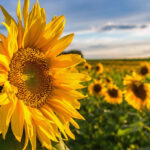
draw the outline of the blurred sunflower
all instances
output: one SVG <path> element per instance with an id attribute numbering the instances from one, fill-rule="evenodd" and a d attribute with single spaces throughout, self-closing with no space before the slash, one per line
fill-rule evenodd
<path id="1" fill-rule="evenodd" d="M 85 97 L 81 93 L 75 90 L 84 87 L 79 83 L 87 79 L 85 75 L 83 74 L 69 72 L 66 68 L 74 66 L 83 61 L 80 56 L 75 54 L 59 55 L 72 41 L 74 34 L 71 34 L 64 37 L 60 38 L 64 28 L 65 20 L 64 16 L 54 17 L 50 23 L 46 24 L 46 19 L 45 10 L 41 8 L 38 2 L 34 5 L 30 13 L 29 12 L 29 0 L 24 0 L 23 11 L 23 16 L 24 26 L 22 23 L 22 18 L 20 4 L 20 0 L 19 0 L 17 10 L 18 23 L 15 21 L 4 8 L 0 4 L 0 7 L 4 15 L 5 21 L 3 24 L 8 30 L 8 36 L 6 37 L 0 33 L 0 85 L 3 85 L 2 93 L 0 93 L 0 133 L 2 133 L 4 140 L 10 123 L 11 123 L 11 128 L 14 135 L 19 142 L 22 138 L 23 130 L 25 131 L 25 144 L 23 149 L 26 149 L 29 139 L 32 146 L 32 150 L 36 150 L 36 138 L 37 136 L 43 146 L 48 149 L 52 149 L 51 142 L 52 141 L 58 142 L 62 137 L 67 140 L 69 135 L 72 139 L 76 139 L 69 128 L 70 124 L 71 124 L 77 128 L 79 128 L 78 124 L 75 122 L 74 118 L 79 119 L 84 119 L 78 112 L 77 110 L 80 106 L 78 99 Z"/>
<path id="2" fill-rule="evenodd" d="M 99 80 L 96 80 L 90 84 L 88 88 L 90 95 L 101 96 L 103 95 L 104 86 L 101 80 L 97 81 Z"/>
<path id="3" fill-rule="evenodd" d="M 132 106 L 136 109 L 140 111 L 145 107 L 147 107 L 147 109 L 150 109 L 150 85 L 146 83 L 142 83 L 141 79 L 143 79 L 139 76 L 134 72 L 133 72 L 132 76 L 127 75 L 124 79 L 123 83 L 126 87 L 125 91 L 124 92 L 125 96 L 125 100 Z"/>
<path id="4" fill-rule="evenodd" d="M 91 69 L 91 65 L 87 63 L 84 64 L 84 69 L 88 71 L 92 70 Z"/>
<path id="5" fill-rule="evenodd" d="M 98 74 L 103 73 L 103 65 L 100 63 L 98 63 L 95 67 L 95 72 Z"/>
<path id="6" fill-rule="evenodd" d="M 139 75 L 144 76 L 148 75 L 150 72 L 150 64 L 148 63 L 142 63 L 139 69 Z"/>
<path id="7" fill-rule="evenodd" d="M 106 85 L 113 84 L 113 82 L 112 78 L 108 77 L 104 77 L 106 78 L 104 80 Z"/>
<path id="8" fill-rule="evenodd" d="M 105 100 L 109 103 L 114 104 L 118 104 L 122 103 L 122 93 L 117 86 L 116 86 L 112 84 L 108 86 L 106 90 L 105 88 L 104 97 L 105 95 Z"/>

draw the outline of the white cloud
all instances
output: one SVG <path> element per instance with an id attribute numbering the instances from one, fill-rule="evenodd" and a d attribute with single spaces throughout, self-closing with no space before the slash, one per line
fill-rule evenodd
<path id="1" fill-rule="evenodd" d="M 138 26 L 132 29 L 122 30 L 115 30 L 104 32 L 96 32 L 96 30 L 91 30 L 91 32 L 88 31 L 88 33 L 84 32 L 80 32 L 80 34 L 78 34 L 69 48 L 70 49 L 77 49 L 82 50 L 83 53 L 86 58 L 119 58 L 138 57 L 149 57 L 150 55 L 150 24 L 147 24 L 145 28 L 141 28 L 141 25 L 136 25 Z"/>
<path id="2" fill-rule="evenodd" d="M 83 53 L 86 59 L 87 58 L 91 58 L 89 59 L 96 58 L 125 58 L 134 58 L 139 57 L 137 58 L 142 57 L 150 57 L 150 44 L 134 44 L 130 45 L 123 45 L 111 47 L 106 48 L 99 50 L 93 50 L 83 51 Z"/>

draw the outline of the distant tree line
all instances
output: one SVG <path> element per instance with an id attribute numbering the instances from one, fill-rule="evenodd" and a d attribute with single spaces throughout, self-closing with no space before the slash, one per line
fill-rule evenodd
<path id="1" fill-rule="evenodd" d="M 63 54 L 77 54 L 81 55 L 82 59 L 83 57 L 83 55 L 81 51 L 80 50 L 76 50 L 75 49 L 67 51 L 60 53 Z"/>

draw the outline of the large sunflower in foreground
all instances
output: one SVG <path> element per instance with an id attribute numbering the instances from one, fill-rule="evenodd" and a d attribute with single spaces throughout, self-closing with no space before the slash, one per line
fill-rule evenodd
<path id="1" fill-rule="evenodd" d="M 122 93 L 117 86 L 116 86 L 112 84 L 110 85 L 106 88 L 104 93 L 105 99 L 108 103 L 114 104 L 118 104 L 122 103 Z"/>
<path id="2" fill-rule="evenodd" d="M 18 22 L 16 22 L 0 4 L 0 7 L 4 15 L 5 21 L 3 24 L 8 30 L 8 36 L 6 37 L 0 33 L 0 85 L 3 85 L 2 93 L 0 93 L 0 132 L 3 136 L 4 139 L 10 123 L 11 124 L 11 128 L 14 135 L 18 141 L 21 141 L 23 132 L 25 130 L 25 144 L 23 149 L 26 149 L 29 139 L 33 150 L 36 150 L 36 138 L 37 136 L 43 146 L 48 149 L 52 149 L 51 140 L 56 142 L 60 139 L 68 139 L 69 136 L 74 139 L 75 138 L 69 127 L 71 123 L 75 128 L 79 128 L 78 124 L 76 123 L 74 119 L 84 119 L 77 111 L 81 104 L 77 101 L 84 96 L 75 90 L 83 87 L 79 83 L 86 80 L 86 76 L 82 74 L 69 72 L 66 68 L 74 66 L 83 61 L 79 55 L 72 54 L 64 55 L 59 55 L 71 42 L 73 38 L 73 34 L 60 38 L 64 28 L 65 20 L 64 16 L 54 17 L 50 23 L 46 24 L 46 19 L 45 10 L 39 6 L 38 1 L 33 7 L 29 14 L 29 0 L 25 0 L 23 8 L 23 16 L 24 26 L 22 23 L 22 18 L 20 4 L 20 0 L 19 1 L 17 11 Z"/>
<path id="3" fill-rule="evenodd" d="M 141 80 L 142 78 L 133 72 L 132 76 L 127 75 L 124 79 L 124 81 L 123 82 L 126 87 L 125 91 L 124 92 L 125 96 L 125 100 L 132 106 L 136 109 L 140 111 L 146 107 L 148 109 L 150 109 L 150 85 L 146 83 L 143 83 Z"/>
<path id="4" fill-rule="evenodd" d="M 103 96 L 104 85 L 103 84 L 101 80 L 96 80 L 90 84 L 88 88 L 89 94 L 93 96 L 94 95 L 100 97 L 98 96 Z"/>

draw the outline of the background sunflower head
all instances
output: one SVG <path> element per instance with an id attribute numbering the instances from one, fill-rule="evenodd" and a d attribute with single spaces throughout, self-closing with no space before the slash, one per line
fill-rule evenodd
<path id="1" fill-rule="evenodd" d="M 140 77 L 134 73 L 133 72 L 132 76 L 127 75 L 124 79 L 125 91 L 124 90 L 125 96 L 125 100 L 132 106 L 136 109 L 140 111 L 145 107 L 147 107 L 149 110 L 149 105 L 150 101 L 149 103 L 150 94 L 149 96 L 150 90 L 150 85 L 146 83 L 143 83 L 141 79 L 141 77 Z"/>
<path id="2" fill-rule="evenodd" d="M 118 104 L 122 103 L 122 93 L 120 89 L 119 91 L 119 88 L 115 85 L 112 84 L 108 86 L 105 90 L 104 94 L 105 100 L 109 103 L 114 104 Z"/>
<path id="3" fill-rule="evenodd" d="M 85 70 L 90 71 L 91 69 L 91 65 L 89 63 L 85 63 L 83 67 L 84 67 Z"/>
<path id="4" fill-rule="evenodd" d="M 145 62 L 146 63 L 142 63 L 140 66 L 140 67 L 138 71 L 139 75 L 144 76 L 148 75 L 150 72 L 150 64 Z"/>
<path id="5" fill-rule="evenodd" d="M 101 80 L 96 80 L 90 84 L 88 88 L 90 95 L 100 96 L 104 96 L 103 95 L 104 86 Z"/>
<path id="6" fill-rule="evenodd" d="M 104 82 L 107 87 L 110 83 L 111 86 L 113 83 L 113 81 L 111 77 L 106 76 L 104 79 Z"/>
<path id="7" fill-rule="evenodd" d="M 94 67 L 96 68 L 94 68 L 96 73 L 98 74 L 103 73 L 103 71 L 104 69 L 102 64 L 100 63 L 99 63 Z"/>

